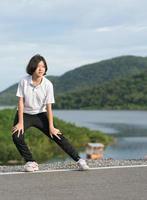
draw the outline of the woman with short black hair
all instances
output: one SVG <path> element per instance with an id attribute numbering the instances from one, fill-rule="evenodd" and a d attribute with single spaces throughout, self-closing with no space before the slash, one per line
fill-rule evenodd
<path id="1" fill-rule="evenodd" d="M 51 81 L 44 77 L 47 71 L 47 64 L 45 60 L 41 55 L 37 54 L 31 58 L 26 68 L 28 75 L 21 79 L 18 85 L 16 96 L 18 97 L 18 105 L 16 113 L 12 130 L 12 135 L 14 143 L 22 156 L 26 162 L 24 166 L 25 171 L 31 172 L 39 170 L 38 164 L 34 159 L 25 141 L 24 136 L 24 132 L 30 127 L 35 127 L 42 131 L 47 137 L 55 141 L 68 155 L 72 157 L 72 159 L 76 161 L 78 165 L 81 170 L 85 170 L 89 169 L 89 168 L 85 160 L 80 158 L 79 154 L 75 149 L 64 136 L 60 131 L 60 130 L 54 127 L 52 107 L 52 104 L 55 103 L 53 85 Z"/>

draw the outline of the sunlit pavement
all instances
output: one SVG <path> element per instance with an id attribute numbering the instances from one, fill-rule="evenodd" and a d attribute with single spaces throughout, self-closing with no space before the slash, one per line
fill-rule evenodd
<path id="1" fill-rule="evenodd" d="M 22 173 L 14 174 L 0 175 L 0 199 L 5 200 L 43 200 L 59 200 L 73 200 L 77 199 L 82 200 L 147 200 L 147 167 L 145 166 L 140 167 L 122 168 L 113 168 L 95 169 L 87 171 L 67 170 L 56 171 L 49 172 L 45 171 L 40 173 Z"/>

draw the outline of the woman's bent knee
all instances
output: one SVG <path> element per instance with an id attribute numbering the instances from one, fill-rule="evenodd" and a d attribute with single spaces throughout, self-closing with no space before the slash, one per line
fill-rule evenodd
<path id="1" fill-rule="evenodd" d="M 24 141 L 23 135 L 21 133 L 18 137 L 18 132 L 14 132 L 16 133 L 13 133 L 12 138 L 13 138 L 13 142 L 16 143 L 22 143 L 22 141 Z"/>

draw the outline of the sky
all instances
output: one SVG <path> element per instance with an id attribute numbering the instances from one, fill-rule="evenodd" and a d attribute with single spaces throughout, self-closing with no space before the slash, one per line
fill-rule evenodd
<path id="1" fill-rule="evenodd" d="M 147 4 L 147 0 L 4 0 L 6 1 L 0 0 L 0 91 L 4 90 L 8 87 L 17 82 L 26 75 L 25 68 L 31 57 L 36 54 L 40 54 L 46 59 L 48 66 L 48 70 L 47 75 L 61 75 L 68 71 L 89 63 L 92 63 L 118 56 L 126 55 L 147 56 L 147 11 L 146 13 Z"/>

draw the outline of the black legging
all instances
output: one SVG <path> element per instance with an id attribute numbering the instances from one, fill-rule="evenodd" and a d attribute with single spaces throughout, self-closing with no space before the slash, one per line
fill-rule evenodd
<path id="1" fill-rule="evenodd" d="M 65 137 L 64 138 L 63 134 L 58 136 L 62 139 L 61 140 L 57 138 L 54 134 L 52 139 L 49 133 L 49 124 L 47 114 L 46 112 L 42 112 L 42 113 L 32 115 L 24 113 L 23 115 L 24 125 L 24 132 L 30 127 L 35 127 L 42 131 L 47 137 L 55 141 L 67 154 L 73 158 L 73 160 L 77 161 L 81 158 L 80 157 L 78 153 Z M 17 148 L 20 153 L 25 160 L 26 162 L 31 161 L 35 161 L 33 158 L 31 153 L 24 139 L 24 134 L 20 134 L 18 138 L 18 131 L 12 135 L 13 141 Z M 18 111 L 15 116 L 13 127 L 14 126 L 18 123 Z"/>

